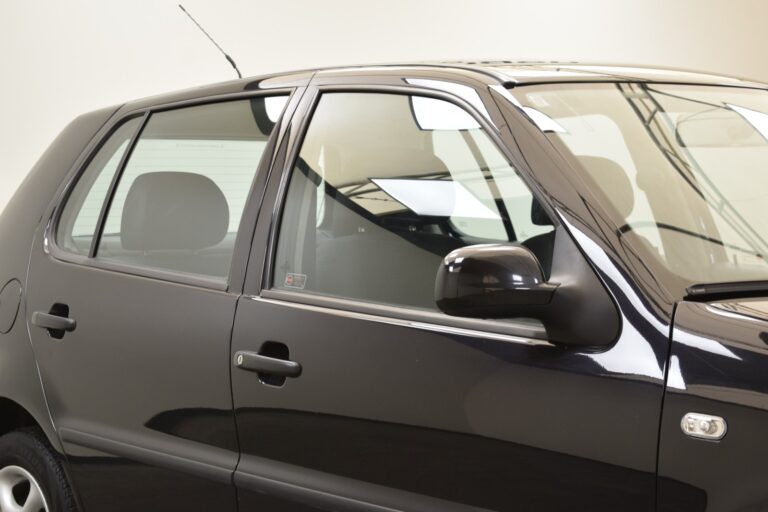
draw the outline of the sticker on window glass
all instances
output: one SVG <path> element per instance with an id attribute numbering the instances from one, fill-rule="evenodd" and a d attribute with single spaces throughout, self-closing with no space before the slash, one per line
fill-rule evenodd
<path id="1" fill-rule="evenodd" d="M 307 277 L 305 274 L 291 273 L 287 273 L 285 278 L 284 285 L 286 287 L 300 289 L 304 289 L 306 284 Z"/>

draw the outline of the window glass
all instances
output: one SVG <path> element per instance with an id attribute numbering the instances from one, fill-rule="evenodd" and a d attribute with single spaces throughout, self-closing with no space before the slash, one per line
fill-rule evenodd
<path id="1" fill-rule="evenodd" d="M 275 263 L 274 284 L 276 288 L 435 310 L 434 291 L 436 273 L 445 254 L 463 246 L 486 243 L 526 244 L 537 254 L 548 273 L 554 236 L 553 227 L 515 170 L 472 116 L 452 103 L 441 100 L 393 94 L 359 93 L 330 93 L 322 97 L 312 119 L 290 181 L 280 227 Z"/>
<path id="2" fill-rule="evenodd" d="M 73 253 L 85 255 L 89 253 L 100 213 L 114 175 L 131 138 L 141 124 L 141 118 L 135 118 L 122 124 L 99 150 L 89 164 L 69 197 L 59 220 L 56 236 L 57 243 L 62 248 Z"/>
<path id="3" fill-rule="evenodd" d="M 632 181 L 637 181 L 637 170 L 621 130 L 616 122 L 606 115 L 601 114 L 582 116 L 571 116 L 557 119 L 557 123 L 566 130 L 560 134 L 568 143 L 569 147 L 575 154 L 588 157 L 596 157 L 618 163 L 625 170 Z M 652 217 L 652 211 L 646 194 L 638 189 L 633 191 L 633 199 L 634 207 L 627 217 L 628 223 L 641 223 Z M 657 228 L 646 230 L 645 237 L 656 247 L 661 247 L 660 235 Z"/>
<path id="4" fill-rule="evenodd" d="M 768 273 L 768 222 L 763 210 L 768 195 L 764 170 L 768 161 L 768 95 L 764 90 L 717 86 L 637 83 L 603 84 L 540 84 L 511 91 L 527 113 L 536 112 L 539 118 L 548 120 L 548 129 L 543 129 L 562 154 L 571 159 L 574 169 L 602 203 L 631 254 L 661 282 L 684 290 L 692 284 L 765 280 Z"/>
<path id="5" fill-rule="evenodd" d="M 231 262 L 236 235 L 247 198 L 271 131 L 285 104 L 287 97 L 277 97 L 225 102 L 179 109 L 153 114 L 141 134 L 119 181 L 105 223 L 97 257 L 107 260 L 186 273 L 226 278 Z"/>

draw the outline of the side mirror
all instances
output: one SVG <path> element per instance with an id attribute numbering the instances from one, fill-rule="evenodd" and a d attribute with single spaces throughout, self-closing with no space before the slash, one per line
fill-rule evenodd
<path id="1" fill-rule="evenodd" d="M 447 314 L 454 316 L 488 318 L 539 317 L 545 306 L 550 303 L 559 285 L 545 281 L 542 269 L 535 255 L 526 247 L 515 245 L 490 244 L 464 247 L 453 251 L 445 257 L 436 277 L 435 297 L 438 308 Z"/>

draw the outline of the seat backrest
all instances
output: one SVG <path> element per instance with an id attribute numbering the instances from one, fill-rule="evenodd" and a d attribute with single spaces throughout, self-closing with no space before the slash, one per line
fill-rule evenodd
<path id="1" fill-rule="evenodd" d="M 342 205 L 334 204 L 337 215 L 355 215 L 356 232 L 318 241 L 316 256 L 317 289 L 325 293 L 346 297 L 355 297 L 376 302 L 407 305 L 434 309 L 434 282 L 443 256 L 419 247 L 412 242 L 361 217 Z"/>
<path id="2" fill-rule="evenodd" d="M 417 232 L 392 230 L 380 225 L 357 209 L 328 197 L 326 208 L 329 222 L 324 222 L 325 234 L 317 243 L 317 283 L 321 291 L 342 296 L 361 298 L 376 302 L 435 308 L 434 297 L 435 278 L 443 257 L 462 243 L 445 235 Z M 339 183 L 331 172 L 327 177 L 337 188 L 378 178 L 400 178 L 410 176 L 444 177 L 449 174 L 445 163 L 427 149 L 375 147 L 365 152 L 357 153 L 343 162 L 343 183 Z"/>

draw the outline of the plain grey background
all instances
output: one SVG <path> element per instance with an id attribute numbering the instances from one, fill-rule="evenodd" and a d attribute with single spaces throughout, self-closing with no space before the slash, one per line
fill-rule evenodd
<path id="1" fill-rule="evenodd" d="M 470 59 L 520 59 L 569 60 L 674 66 L 768 80 L 768 61 L 763 53 L 768 41 L 768 2 L 760 0 L 392 0 L 377 2 L 361 0 L 259 0 L 183 0 L 185 6 L 235 59 L 245 75 L 319 66 L 406 61 Z M 83 112 L 135 98 L 235 78 L 227 62 L 178 8 L 178 0 L 0 0 L 0 211 L 46 146 L 71 119 Z"/>

